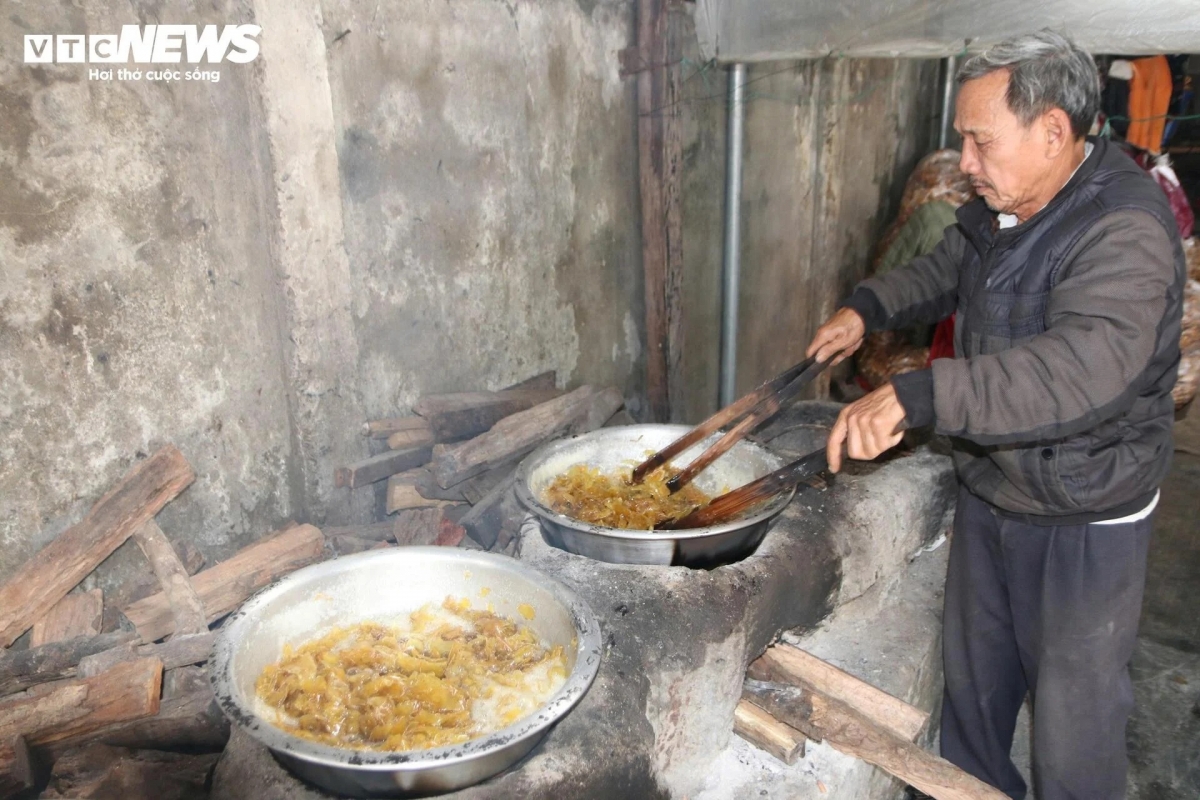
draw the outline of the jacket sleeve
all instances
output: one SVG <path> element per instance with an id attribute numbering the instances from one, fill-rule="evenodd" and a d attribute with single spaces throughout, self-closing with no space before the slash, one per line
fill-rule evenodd
<path id="1" fill-rule="evenodd" d="M 903 328 L 918 322 L 935 323 L 950 315 L 956 308 L 959 270 L 967 243 L 958 226 L 946 227 L 941 241 L 933 251 L 885 274 L 862 281 L 842 305 L 854 309 L 864 320 L 867 332 Z"/>
<path id="2" fill-rule="evenodd" d="M 1047 331 L 1014 348 L 966 359 L 939 359 L 932 363 L 933 402 L 937 431 L 989 446 L 1056 439 L 1079 433 L 1122 412 L 1157 376 L 1149 371 L 1160 338 L 1176 328 L 1166 316 L 1169 308 L 1178 313 L 1179 282 L 1174 261 L 1174 244 L 1164 227 L 1145 211 L 1121 211 L 1102 218 L 1067 254 L 1060 277 L 1048 300 Z"/>

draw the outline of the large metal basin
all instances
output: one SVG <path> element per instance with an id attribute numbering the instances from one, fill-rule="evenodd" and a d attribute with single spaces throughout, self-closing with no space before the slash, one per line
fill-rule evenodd
<path id="1" fill-rule="evenodd" d="M 540 518 L 543 537 L 552 546 L 602 561 L 629 564 L 678 565 L 708 567 L 737 560 L 751 553 L 760 543 L 774 517 L 785 508 L 794 495 L 794 489 L 784 492 L 741 518 L 721 525 L 678 531 L 634 531 L 589 524 L 553 511 L 541 501 L 542 492 L 556 477 L 575 464 L 586 464 L 607 471 L 633 466 L 690 430 L 686 425 L 648 424 L 606 428 L 551 442 L 525 458 L 517 473 L 516 492 L 523 505 Z M 695 485 L 710 495 L 718 495 L 737 488 L 784 465 L 782 458 L 753 442 L 741 441 L 696 477 Z M 676 467 L 688 464 L 720 436 L 716 434 L 671 460 Z"/>
<path id="2" fill-rule="evenodd" d="M 599 669 L 601 636 L 597 619 L 588 605 L 563 584 L 511 558 L 495 554 L 440 547 L 409 547 L 360 553 L 298 570 L 249 599 L 222 627 L 214 651 L 212 679 L 217 700 L 230 720 L 267 746 L 286 767 L 300 777 L 335 794 L 359 797 L 400 797 L 445 792 L 477 783 L 513 765 L 534 747 L 558 720 L 568 713 L 587 691 Z M 365 622 L 401 620 L 426 603 L 440 603 L 447 595 L 470 598 L 477 607 L 490 603 L 497 613 L 519 620 L 518 605 L 528 603 L 536 613 L 527 623 L 546 643 L 563 645 L 568 661 L 568 680 L 539 711 L 493 734 L 459 745 L 419 751 L 379 752 L 336 748 L 296 737 L 275 726 L 256 710 L 254 683 L 264 667 L 280 657 L 284 643 L 300 644 L 333 627 Z M 483 601 L 480 589 L 490 589 Z"/>

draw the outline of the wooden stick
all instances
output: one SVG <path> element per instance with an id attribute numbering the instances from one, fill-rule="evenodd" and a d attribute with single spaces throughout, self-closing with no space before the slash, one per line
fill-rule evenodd
<path id="1" fill-rule="evenodd" d="M 466 392 L 423 396 L 414 406 L 414 410 L 428 422 L 437 441 L 448 442 L 472 437 L 487 431 L 502 419 L 560 396 L 564 393 L 552 386 L 548 388 L 532 389 L 513 389 L 496 392 Z"/>
<path id="2" fill-rule="evenodd" d="M 91 743 L 87 748 L 72 747 L 54 762 L 49 786 L 38 800 L 113 800 L 117 798 L 152 798 L 156 800 L 186 800 L 207 796 L 206 785 L 218 754 L 211 753 L 200 755 L 163 752 L 159 750 L 132 750 Z"/>
<path id="3" fill-rule="evenodd" d="M 828 362 L 814 364 L 806 369 L 794 380 L 779 390 L 760 401 L 744 419 L 740 421 L 704 452 L 666 482 L 670 492 L 676 492 L 758 426 L 777 413 L 787 403 L 797 396 L 802 388 L 824 369 Z"/>
<path id="4" fill-rule="evenodd" d="M 844 703 L 813 689 L 749 680 L 745 683 L 744 696 L 777 719 L 802 731 L 815 741 L 825 741 L 838 750 L 872 764 L 938 800 L 1008 800 L 1006 795 L 943 759 L 900 737 Z"/>
<path id="5" fill-rule="evenodd" d="M 137 640 L 136 634 L 124 631 L 117 631 L 96 636 L 77 637 L 67 641 L 51 643 L 21 651 L 7 651 L 0 654 L 0 696 L 24 690 L 36 685 L 73 677 L 79 662 L 85 657 Z"/>
<path id="6" fill-rule="evenodd" d="M 137 646 L 132 643 L 124 645 L 81 659 L 77 669 L 78 676 L 84 678 L 96 676 L 122 663 L 148 658 L 154 658 L 162 662 L 165 669 L 174 669 L 207 661 L 211 654 L 214 639 L 214 635 L 207 630 L 202 633 L 174 637 L 168 642 Z"/>
<path id="7" fill-rule="evenodd" d="M 82 636 L 94 636 L 100 632 L 103 608 L 103 592 L 99 588 L 88 592 L 74 593 L 67 595 L 50 609 L 50 611 L 33 625 L 30 636 L 30 647 L 34 648 L 45 644 L 67 640 Z"/>
<path id="8" fill-rule="evenodd" d="M 431 430 L 407 430 L 394 432 L 387 439 L 387 445 L 389 449 L 398 450 L 431 446 L 436 440 Z"/>
<path id="9" fill-rule="evenodd" d="M 834 699 L 847 704 L 879 725 L 908 741 L 915 741 L 928 723 L 929 714 L 797 647 L 784 644 L 777 644 L 769 648 L 749 666 L 748 675 L 758 680 L 785 683 L 802 683 Z"/>
<path id="10" fill-rule="evenodd" d="M 814 363 L 815 359 L 809 358 L 789 368 L 770 380 L 766 381 L 753 391 L 730 404 L 700 423 L 689 432 L 648 458 L 634 469 L 631 477 L 632 483 L 640 483 L 646 475 L 665 464 L 671 459 L 717 431 L 731 421 L 738 418 L 755 407 L 763 400 L 788 384 Z"/>
<path id="11" fill-rule="evenodd" d="M 385 510 L 388 515 L 406 509 L 439 507 L 451 501 L 430 499 L 422 495 L 416 486 L 403 480 L 394 480 L 400 476 L 393 476 L 388 479 Z"/>
<path id="12" fill-rule="evenodd" d="M 509 416 L 496 423 L 489 431 L 461 444 L 436 446 L 430 469 L 440 486 L 449 487 L 529 451 L 544 442 L 569 432 L 578 433 L 598 427 L 622 405 L 623 399 L 615 389 L 598 391 L 589 386 L 584 386 L 570 393 Z"/>
<path id="13" fill-rule="evenodd" d="M 443 517 L 443 510 L 439 508 L 402 510 L 396 517 L 393 532 L 393 537 L 398 545 L 429 545 L 435 542 L 440 532 L 440 524 Z"/>
<path id="14" fill-rule="evenodd" d="M 28 698 L 17 698 L 0 704 L 0 741 L 9 741 L 18 734 L 25 736 L 31 746 L 40 746 L 87 733 L 118 722 L 151 716 L 159 710 L 162 669 L 162 662 L 153 657 L 119 665 L 106 672 L 91 678 L 68 681 L 43 694 Z"/>
<path id="15" fill-rule="evenodd" d="M 281 576 L 323 558 L 324 537 L 315 526 L 304 524 L 278 533 L 240 551 L 230 559 L 193 576 L 192 584 L 204 605 L 207 623 L 211 623 L 233 610 L 254 592 Z M 144 642 L 152 642 L 174 632 L 174 621 L 166 595 L 161 592 L 125 607 L 122 611 L 137 629 Z"/>
<path id="16" fill-rule="evenodd" d="M 175 636 L 208 632 L 203 604 L 193 588 L 186 569 L 160 527 L 152 519 L 132 534 L 134 539 L 150 563 L 168 601 L 175 621 Z"/>
<path id="17" fill-rule="evenodd" d="M 9 646 L 128 538 L 138 527 L 151 518 L 193 481 L 194 473 L 178 449 L 167 445 L 137 465 L 113 489 L 97 502 L 82 520 L 66 530 L 24 564 L 0 590 L 0 648 Z"/>
<path id="18" fill-rule="evenodd" d="M 417 416 L 408 416 L 370 421 L 364 424 L 362 433 L 367 437 L 379 439 L 386 439 L 395 433 L 403 431 L 420 431 L 427 432 L 431 430 L 427 421 Z"/>
<path id="19" fill-rule="evenodd" d="M 335 470 L 334 482 L 336 487 L 356 488 L 385 479 L 394 474 L 418 467 L 427 462 L 433 454 L 431 448 L 427 445 L 399 450 L 391 450 Z"/>
<path id="20" fill-rule="evenodd" d="M 677 520 L 665 522 L 655 527 L 661 530 L 677 530 L 717 525 L 738 517 L 747 510 L 827 467 L 826 451 L 822 450 L 808 455 L 733 491 L 716 498 L 708 504 Z"/>
<path id="21" fill-rule="evenodd" d="M 801 732 L 778 720 L 745 698 L 739 701 L 734 714 L 734 732 L 747 741 L 772 755 L 786 764 L 791 765 L 804 755 L 806 738 Z"/>

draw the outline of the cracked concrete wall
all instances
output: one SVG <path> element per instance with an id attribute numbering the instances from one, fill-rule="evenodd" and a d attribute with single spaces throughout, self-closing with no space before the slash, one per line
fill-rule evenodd
<path id="1" fill-rule="evenodd" d="M 338 0 L 99 1 L 85 6 L 12 0 L 0 30 L 0 580 L 83 513 L 140 457 L 164 441 L 177 443 L 198 472 L 198 481 L 158 517 L 169 537 L 190 539 L 212 562 L 292 518 L 334 524 L 369 519 L 377 499 L 371 490 L 333 490 L 333 467 L 370 453 L 359 427 L 367 417 L 402 414 L 422 392 L 494 388 L 555 368 L 562 384 L 616 384 L 637 408 L 642 388 L 642 312 L 633 81 L 619 79 L 616 52 L 631 43 L 632 15 L 629 1 L 560 0 L 537 4 L 468 0 L 367 7 Z M 24 33 L 111 33 L 131 23 L 261 24 L 261 56 L 251 64 L 220 63 L 218 83 L 88 80 L 86 64 L 23 65 Z M 106 576 L 144 568 L 139 554 L 126 546 L 105 569 Z"/>

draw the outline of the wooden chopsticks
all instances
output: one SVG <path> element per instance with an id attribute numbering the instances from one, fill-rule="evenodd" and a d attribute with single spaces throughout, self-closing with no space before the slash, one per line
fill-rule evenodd
<path id="1" fill-rule="evenodd" d="M 660 524 L 655 528 L 661 530 L 676 530 L 716 525 L 741 515 L 745 510 L 785 489 L 826 468 L 828 464 L 826 451 L 822 448 L 748 484 L 715 499 L 710 503 L 679 519 Z"/>
<path id="2" fill-rule="evenodd" d="M 748 433 L 764 421 L 775 414 L 830 363 L 818 362 L 813 358 L 808 358 L 760 386 L 754 391 L 718 412 L 635 468 L 631 476 L 634 483 L 640 482 L 646 474 L 742 415 L 747 415 L 686 467 L 669 479 L 666 484 L 671 492 L 676 492 L 691 481 L 699 473 L 731 448 Z"/>

